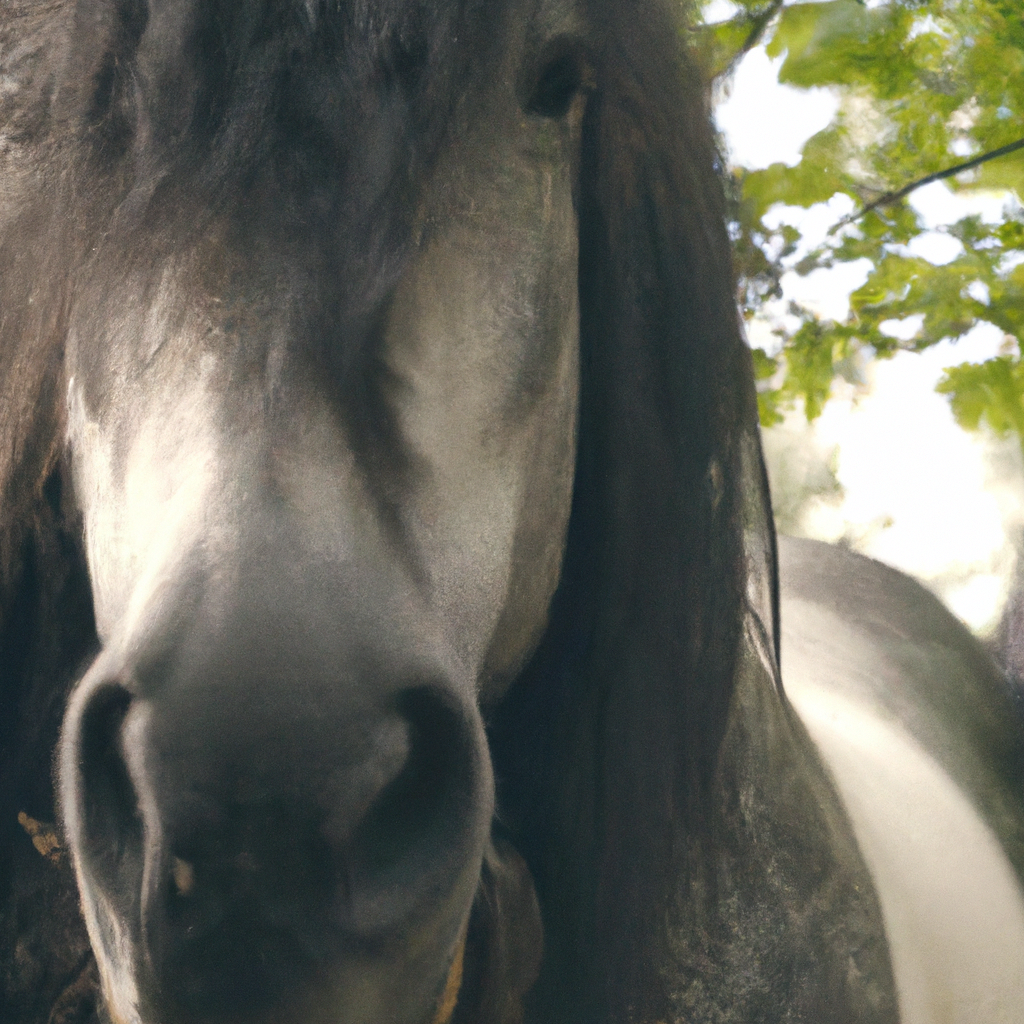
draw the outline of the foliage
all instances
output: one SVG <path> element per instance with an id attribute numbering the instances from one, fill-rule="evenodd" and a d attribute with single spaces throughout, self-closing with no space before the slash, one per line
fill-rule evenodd
<path id="1" fill-rule="evenodd" d="M 921 350 L 945 338 L 956 339 L 984 320 L 1005 332 L 1003 353 L 985 363 L 950 368 L 940 385 L 962 426 L 974 428 L 984 421 L 999 432 L 1016 432 L 1024 446 L 1024 212 L 1017 197 L 1024 193 L 1024 12 L 1020 0 L 734 0 L 730 18 L 693 29 L 698 53 L 710 75 L 723 81 L 750 47 L 762 43 L 771 57 L 784 55 L 779 81 L 798 87 L 832 86 L 840 101 L 833 122 L 806 142 L 796 167 L 776 164 L 761 170 L 731 169 L 735 249 L 741 279 L 739 301 L 745 318 L 752 317 L 781 295 L 780 278 L 790 269 L 802 274 L 866 258 L 871 267 L 866 283 L 852 294 L 850 315 L 843 324 L 818 318 L 811 310 L 793 303 L 774 326 L 780 342 L 778 353 L 755 353 L 763 423 L 770 424 L 801 398 L 809 419 L 819 414 L 833 381 L 858 351 L 885 357 L 900 349 Z M 912 243 L 927 230 L 906 196 L 930 177 L 944 177 L 953 191 L 1010 190 L 999 224 L 969 216 L 943 230 L 959 243 L 959 256 L 940 266 L 915 255 Z M 799 229 L 766 215 L 779 205 L 807 208 L 839 194 L 849 197 L 856 211 L 809 252 Z M 893 320 L 920 324 L 907 340 L 894 337 Z"/>

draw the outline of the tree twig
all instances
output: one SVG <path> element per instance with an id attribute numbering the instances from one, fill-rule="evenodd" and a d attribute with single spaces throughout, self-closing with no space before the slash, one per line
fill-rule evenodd
<path id="1" fill-rule="evenodd" d="M 840 228 L 859 219 L 869 212 L 881 207 L 891 205 L 920 188 L 933 182 L 948 178 L 992 160 L 1024 148 L 1024 137 L 1013 142 L 953 166 L 912 181 L 898 190 L 886 193 L 862 208 L 842 218 L 831 227 L 827 234 L 831 235 Z"/>
<path id="2" fill-rule="evenodd" d="M 744 41 L 738 50 L 730 59 L 726 66 L 714 76 L 716 80 L 730 75 L 743 57 L 759 43 L 772 19 L 784 5 L 785 0 L 773 0 L 760 12 L 749 19 L 750 28 Z"/>

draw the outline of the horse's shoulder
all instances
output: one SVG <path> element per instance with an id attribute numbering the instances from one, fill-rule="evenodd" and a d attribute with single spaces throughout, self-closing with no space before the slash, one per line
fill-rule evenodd
<path id="1" fill-rule="evenodd" d="M 929 592 L 906 576 L 841 548 L 784 538 L 779 541 L 783 680 L 788 694 L 820 750 L 836 782 L 879 895 L 905 1024 L 935 1021 L 1024 1021 L 1024 787 L 1024 732 L 1010 688 L 975 639 Z"/>

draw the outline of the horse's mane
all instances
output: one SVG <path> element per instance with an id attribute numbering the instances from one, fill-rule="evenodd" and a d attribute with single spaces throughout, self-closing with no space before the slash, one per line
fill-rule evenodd
<path id="1" fill-rule="evenodd" d="M 63 455 L 62 374 L 65 292 L 74 268 L 74 256 L 60 241 L 67 234 L 55 214 L 54 201 L 63 170 L 61 133 L 52 118 L 53 98 L 67 46 L 73 5 L 65 0 L 10 0 L 0 14 L 0 251 L 0 707 L 0 900 L 0 959 L 6 975 L 0 983 L 0 1014 L 17 1020 L 58 1019 L 62 992 L 68 1009 L 91 1003 L 91 957 L 68 859 L 57 850 L 44 860 L 33 846 L 27 831 L 49 831 L 55 819 L 51 761 L 69 686 L 96 643 L 88 578 L 82 553 L 80 523 L 71 501 Z"/>
<path id="2" fill-rule="evenodd" d="M 742 534 L 743 486 L 753 486 L 766 504 L 761 479 L 744 481 L 741 443 L 753 428 L 755 414 L 749 360 L 738 323 L 722 192 L 714 170 L 716 154 L 703 87 L 682 57 L 674 24 L 632 4 L 591 4 L 602 42 L 595 94 L 584 129 L 580 241 L 582 406 L 575 495 L 566 560 L 548 635 L 527 674 L 493 719 L 494 750 L 507 814 L 526 823 L 543 906 L 547 907 L 545 984 L 566 994 L 553 1015 L 562 1020 L 669 1018 L 670 1002 L 662 970 L 672 957 L 666 946 L 668 909 L 689 880 L 697 884 L 705 848 L 690 838 L 712 827 L 713 785 L 733 690 L 741 631 L 747 569 Z M 573 923 L 564 933 L 551 919 L 557 913 Z"/>
<path id="3" fill-rule="evenodd" d="M 53 164 L 48 152 L 52 141 L 47 126 L 50 69 L 62 41 L 55 15 L 64 13 L 65 3 L 41 5 L 14 2 L 0 21 L 0 64 L 6 87 L 0 99 L 0 380 L 3 394 L 0 408 L 0 509 L 0 625 L 6 620 L 4 599 L 10 599 L 19 560 L 20 535 L 30 518 L 28 505 L 54 459 L 56 401 L 53 395 L 60 340 L 50 302 L 55 282 L 45 280 L 38 271 L 50 263 L 44 238 L 47 219 L 42 199 Z"/>
<path id="4" fill-rule="evenodd" d="M 585 1021 L 887 1019 L 893 1012 L 885 946 L 871 887 L 842 812 L 802 728 L 782 698 L 777 675 L 777 592 L 774 535 L 760 443 L 751 362 L 737 314 L 724 202 L 705 91 L 686 55 L 667 7 L 597 0 L 589 6 L 598 37 L 597 87 L 585 121 L 580 210 L 582 404 L 575 493 L 566 558 L 548 633 L 530 666 L 490 722 L 504 820 L 534 872 L 545 917 L 545 961 L 531 1002 L 536 1020 Z M 851 975 L 849 949 L 864 979 Z"/>

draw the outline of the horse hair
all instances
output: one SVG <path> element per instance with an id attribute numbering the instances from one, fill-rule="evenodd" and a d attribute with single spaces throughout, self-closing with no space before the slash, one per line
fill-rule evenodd
<path id="1" fill-rule="evenodd" d="M 594 81 L 584 123 L 578 202 L 581 329 L 581 406 L 575 488 L 563 571 L 545 637 L 505 699 L 485 709 L 498 787 L 498 830 L 520 850 L 534 878 L 543 913 L 546 949 L 540 978 L 526 1004 L 527 1021 L 616 1022 L 834 1019 L 828 1006 L 855 1006 L 861 1020 L 885 1020 L 892 1008 L 882 985 L 860 994 L 858 977 L 888 977 L 870 883 L 857 869 L 840 879 L 834 862 L 856 861 L 841 813 L 805 818 L 818 869 L 806 888 L 805 926 L 783 941 L 780 955 L 712 993 L 710 981 L 738 968 L 737 928 L 785 925 L 767 875 L 787 880 L 794 838 L 780 837 L 778 857 L 733 870 L 754 843 L 739 793 L 771 791 L 754 755 L 738 769 L 729 718 L 741 665 L 749 564 L 743 540 L 750 500 L 771 520 L 758 443 L 752 369 L 735 306 L 733 269 L 706 95 L 669 9 L 639 0 L 585 0 Z M 279 215 L 319 224 L 329 197 L 315 185 L 317 161 L 330 158 L 302 137 L 302 119 L 269 140 L 258 125 L 318 99 L 323 75 L 338 74 L 348 19 L 370 19 L 375 47 L 346 58 L 372 61 L 413 99 L 401 174 L 379 188 L 409 188 L 443 142 L 443 119 L 472 85 L 486 37 L 482 4 L 401 2 L 209 4 L 234 49 L 209 60 L 217 32 L 195 38 L 198 72 L 166 67 L 167 81 L 198 96 L 188 132 L 136 107 L 131 65 L 146 23 L 146 0 L 9 0 L 0 20 L 0 52 L 15 89 L 0 98 L 0 653 L 0 795 L 0 960 L 5 1004 L 23 1020 L 41 1020 L 82 971 L 86 945 L 67 870 L 55 881 L 14 820 L 18 811 L 55 821 L 49 764 L 67 691 L 97 645 L 78 516 L 67 485 L 62 357 L 67 309 L 80 267 L 110 216 L 141 217 L 139 259 L 160 251 L 177 197 L 169 167 L 192 167 L 188 180 L 214 209 L 230 205 L 240 170 L 300 149 L 305 155 L 293 204 Z M 323 308 L 369 310 L 400 270 L 405 222 L 380 223 L 372 194 L 350 244 L 373 253 L 365 279 L 326 299 Z M 300 84 L 287 72 L 297 52 L 314 53 L 316 73 Z M 786 771 L 781 805 L 790 809 L 807 796 Z M 825 948 L 859 949 L 859 968 L 828 960 Z M 801 736 L 800 728 L 766 702 L 765 720 Z M 763 916 L 736 910 L 763 888 Z M 130 209 L 132 195 L 149 197 L 145 217 Z M 225 76 L 245 71 L 244 88 L 228 90 Z M 16 966 L 19 941 L 33 962 Z M 757 452 L 753 480 L 743 450 Z M 123 169 L 136 151 L 134 178 Z"/>

